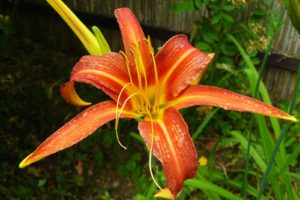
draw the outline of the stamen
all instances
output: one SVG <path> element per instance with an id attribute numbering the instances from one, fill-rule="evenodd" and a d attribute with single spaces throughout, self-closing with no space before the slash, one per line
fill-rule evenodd
<path id="1" fill-rule="evenodd" d="M 121 108 L 119 113 L 118 114 L 116 118 L 116 122 L 117 126 L 115 126 L 115 130 L 117 139 L 119 144 L 122 148 L 126 149 L 128 148 L 124 146 L 120 141 L 118 135 L 118 126 L 120 117 L 122 113 L 127 102 L 134 96 L 138 94 L 138 92 L 136 92 L 132 94 L 126 98 Z"/>
<path id="2" fill-rule="evenodd" d="M 142 75 L 143 73 L 145 87 L 143 91 L 144 91 L 144 94 L 146 101 L 148 109 L 146 110 L 150 109 L 151 106 L 148 95 L 148 84 L 146 71 L 144 63 L 142 57 L 139 44 L 139 40 L 136 45 L 137 56 L 138 58 L 139 67 L 142 71 Z"/>
<path id="3" fill-rule="evenodd" d="M 136 95 L 140 93 L 136 92 L 127 97 L 122 106 L 119 113 L 118 112 L 119 116 L 118 114 L 118 120 L 120 118 L 121 114 L 123 111 L 125 106 L 128 101 L 129 100 L 131 100 L 129 99 Z"/>
<path id="4" fill-rule="evenodd" d="M 129 61 L 126 55 L 123 51 L 119 51 L 122 56 L 123 56 L 125 60 L 128 73 L 128 75 L 130 79 L 131 84 L 134 85 L 133 82 L 131 73 L 129 63 Z"/>
<path id="5" fill-rule="evenodd" d="M 118 111 L 120 99 L 122 95 L 125 90 L 131 83 L 128 83 L 124 85 L 119 94 L 117 99 L 116 112 L 116 117 L 115 130 L 118 125 L 118 121 L 119 123 L 118 119 L 117 121 Z"/>
<path id="6" fill-rule="evenodd" d="M 129 78 L 131 83 L 133 87 L 137 90 L 135 86 L 133 81 L 131 72 L 130 68 L 129 61 L 126 55 L 123 51 L 120 51 L 120 53 L 124 58 L 126 62 L 126 65 Z M 137 110 L 138 110 L 142 109 L 140 108 L 140 104 L 137 103 L 137 99 L 134 99 L 134 104 Z"/>
<path id="7" fill-rule="evenodd" d="M 120 92 L 118 96 L 116 107 L 116 115 L 115 119 L 116 117 L 115 126 L 115 132 L 117 140 L 119 144 L 122 148 L 127 149 L 120 141 L 118 133 L 118 128 L 120 115 L 118 115 L 118 112 L 119 104 L 121 96 L 127 87 L 133 83 L 128 83 L 124 85 Z M 123 106 L 125 103 L 125 102 L 128 98 L 124 101 Z"/>
<path id="8" fill-rule="evenodd" d="M 149 114 L 151 125 L 151 141 L 150 146 L 149 159 L 148 164 L 149 162 L 149 169 L 151 177 L 156 186 L 161 190 L 162 188 L 158 183 L 155 178 L 153 174 L 152 167 L 152 157 L 153 153 L 154 139 L 154 130 L 153 119 L 152 115 L 149 110 Z"/>
<path id="9" fill-rule="evenodd" d="M 135 56 L 134 52 L 130 49 L 130 52 L 135 62 L 136 72 L 137 70 L 138 85 L 138 89 L 140 93 L 140 95 L 143 89 L 142 87 L 141 74 L 140 75 L 141 71 L 140 72 L 139 68 L 136 57 Z M 141 110 L 143 112 L 145 111 L 144 106 L 144 101 L 141 94 L 140 96 L 139 94 L 140 99 L 139 97 L 140 100 Z"/>
<path id="10" fill-rule="evenodd" d="M 115 132 L 116 138 L 120 146 L 126 150 L 128 148 L 122 144 L 119 137 L 118 129 L 116 127 Z"/>
<path id="11" fill-rule="evenodd" d="M 155 86 L 156 84 L 155 93 L 154 108 L 154 112 L 157 112 L 159 109 L 159 100 L 160 88 L 159 84 L 158 75 L 157 67 L 154 55 L 154 51 L 152 47 L 150 36 L 148 36 L 147 41 L 151 56 L 152 60 L 154 73 L 155 79 Z"/>

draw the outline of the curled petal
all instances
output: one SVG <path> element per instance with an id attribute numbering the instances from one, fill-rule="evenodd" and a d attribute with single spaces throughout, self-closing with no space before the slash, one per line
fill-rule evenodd
<path id="1" fill-rule="evenodd" d="M 296 118 L 284 112 L 279 109 L 252 98 L 242 95 L 220 88 L 209 86 L 200 85 L 198 86 L 190 86 L 179 95 L 174 101 L 170 102 L 168 106 L 173 106 L 179 109 L 195 105 L 201 105 L 214 106 L 222 108 L 226 110 L 232 110 L 244 112 L 250 112 L 268 116 L 280 118 L 292 121 L 297 121 Z"/>
<path id="2" fill-rule="evenodd" d="M 26 167 L 32 163 L 37 161 L 47 156 L 69 147 L 77 143 L 85 138 L 94 132 L 98 128 L 104 124 L 114 119 L 116 115 L 115 113 L 116 109 L 116 103 L 112 101 L 106 101 L 97 104 L 88 108 L 79 114 L 55 132 L 50 136 L 32 153 L 23 160 L 19 165 L 20 168 Z M 122 117 L 134 118 L 138 117 L 135 114 L 128 111 L 124 111 L 121 116 Z"/>
<path id="3" fill-rule="evenodd" d="M 67 102 L 74 105 L 79 107 L 83 106 L 87 106 L 91 104 L 90 102 L 86 102 L 81 99 L 78 95 L 74 87 L 74 81 L 70 81 L 66 83 L 65 83 L 63 87 L 61 87 L 60 91 L 62 96 L 66 102 Z"/>
<path id="4" fill-rule="evenodd" d="M 144 139 L 149 149 L 151 146 L 151 142 L 153 142 L 153 154 L 162 164 L 167 182 L 167 186 L 174 196 L 176 197 L 177 193 L 181 190 L 184 180 L 194 177 L 198 166 L 197 155 L 194 145 L 188 131 L 188 128 L 184 120 L 181 115 L 177 110 L 173 108 L 169 108 L 162 113 L 157 119 L 151 120 L 146 118 L 140 123 L 138 127 L 141 135 Z M 151 131 L 153 126 L 153 132 Z"/>
<path id="5" fill-rule="evenodd" d="M 103 56 L 83 56 L 79 61 L 74 67 L 71 76 L 70 80 L 90 84 L 102 90 L 113 99 L 117 101 L 119 93 L 126 84 L 130 82 L 124 58 L 120 54 L 116 53 L 108 53 Z M 128 93 L 124 92 L 124 93 L 121 97 L 120 104 L 128 97 Z"/>
<path id="6" fill-rule="evenodd" d="M 167 41 L 166 43 L 157 54 L 155 58 L 157 65 L 157 67 L 161 89 L 165 96 L 163 99 L 167 101 L 175 97 L 192 82 L 196 77 L 201 78 L 207 67 L 213 58 L 215 54 L 206 54 L 195 48 L 188 42 L 187 36 L 183 35 L 176 35 Z"/>

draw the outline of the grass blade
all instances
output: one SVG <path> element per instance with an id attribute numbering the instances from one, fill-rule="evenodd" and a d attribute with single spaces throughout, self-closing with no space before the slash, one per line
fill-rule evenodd
<path id="1" fill-rule="evenodd" d="M 250 151 L 250 155 L 255 161 L 262 171 L 265 171 L 267 167 L 266 163 L 264 161 L 258 152 L 251 146 Z M 238 131 L 231 131 L 230 133 L 242 146 L 246 151 L 248 144 L 248 143 L 247 139 Z"/>
<path id="2" fill-rule="evenodd" d="M 197 130 L 193 133 L 192 138 L 194 140 L 196 139 L 206 126 L 211 119 L 217 112 L 219 109 L 217 108 L 215 109 L 206 116 L 202 123 L 198 126 Z"/>
<path id="3" fill-rule="evenodd" d="M 276 154 L 279 148 L 279 147 L 283 140 L 287 132 L 289 126 L 287 125 L 285 125 L 278 139 L 272 152 L 271 157 L 268 163 L 266 171 L 264 175 L 260 184 L 257 199 L 260 200 L 261 197 L 265 187 L 267 183 L 268 177 L 274 162 Z M 289 106 L 289 111 L 290 115 L 292 113 L 294 108 L 295 108 L 296 100 L 297 98 L 300 85 L 300 65 L 299 63 L 298 69 L 295 86 L 292 99 Z"/>
<path id="4" fill-rule="evenodd" d="M 220 187 L 204 179 L 200 180 L 196 179 L 190 179 L 186 181 L 185 180 L 185 185 L 188 186 L 196 188 L 203 190 L 207 190 L 215 193 L 227 199 L 234 200 L 243 200 L 239 196 L 232 193 L 227 190 Z"/>

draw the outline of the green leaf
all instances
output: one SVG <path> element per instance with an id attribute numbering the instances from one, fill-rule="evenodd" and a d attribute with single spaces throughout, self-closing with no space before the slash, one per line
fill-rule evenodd
<path id="1" fill-rule="evenodd" d="M 47 180 L 48 179 L 39 179 L 38 182 L 38 186 L 41 187 L 42 187 L 46 184 Z"/>
<path id="2" fill-rule="evenodd" d="M 258 152 L 251 146 L 250 153 L 250 155 L 255 161 L 262 171 L 265 171 L 266 169 L 266 164 Z M 247 148 L 248 141 L 246 139 L 239 131 L 231 131 L 230 134 L 241 144 L 242 148 L 246 150 Z"/>
<path id="3" fill-rule="evenodd" d="M 218 15 L 213 16 L 210 21 L 211 24 L 213 25 L 219 23 L 220 19 L 221 21 L 222 15 L 220 14 L 216 14 Z"/>
<path id="4" fill-rule="evenodd" d="M 217 40 L 218 42 L 218 38 L 216 33 L 206 32 L 208 33 L 203 34 L 203 36 L 202 36 L 205 42 L 209 44 L 214 44 Z"/>
<path id="5" fill-rule="evenodd" d="M 201 42 L 197 42 L 195 46 L 197 46 L 195 47 L 203 51 L 207 51 L 206 52 L 211 50 L 211 48 L 207 43 Z"/>
<path id="6" fill-rule="evenodd" d="M 202 0 L 194 0 L 195 7 L 198 9 L 201 8 L 202 4 Z"/>
<path id="7" fill-rule="evenodd" d="M 193 133 L 192 137 L 194 141 L 195 140 L 207 125 L 212 118 L 217 112 L 219 109 L 217 108 L 215 109 L 206 116 L 205 118 L 194 133 Z"/>
<path id="8" fill-rule="evenodd" d="M 223 54 L 227 56 L 231 57 L 235 55 L 235 51 L 234 50 L 231 46 L 231 45 L 223 43 L 220 45 L 220 48 Z"/>
<path id="9" fill-rule="evenodd" d="M 231 192 L 208 181 L 203 179 L 202 180 L 192 179 L 188 179 L 190 180 L 186 180 L 184 184 L 187 186 L 193 187 L 196 188 L 203 190 L 210 191 L 215 193 L 227 199 L 234 200 L 243 200 L 239 196 L 232 193 Z"/>
<path id="10" fill-rule="evenodd" d="M 295 147 L 294 148 L 294 152 L 293 150 L 292 154 L 287 156 L 287 160 L 283 163 L 285 164 L 280 168 L 279 173 L 281 173 L 285 171 L 292 162 L 297 162 L 297 158 L 299 157 L 300 153 L 300 144 Z"/>
<path id="11" fill-rule="evenodd" d="M 254 15 L 259 16 L 264 16 L 266 14 L 265 10 L 261 9 L 254 9 L 253 12 Z"/>
<path id="12" fill-rule="evenodd" d="M 233 5 L 227 5 L 223 7 L 223 10 L 228 11 L 233 11 L 236 7 Z"/>
<path id="13" fill-rule="evenodd" d="M 222 17 L 223 19 L 227 21 L 232 23 L 235 22 L 234 18 L 228 14 L 224 13 L 223 12 Z"/>
<path id="14" fill-rule="evenodd" d="M 258 65 L 260 63 L 260 59 L 256 57 L 252 59 L 252 63 L 255 65 Z"/>
<path id="15" fill-rule="evenodd" d="M 171 6 L 171 10 L 177 12 L 192 11 L 194 11 L 194 5 L 193 0 L 183 0 L 179 1 L 180 2 L 174 4 Z"/>

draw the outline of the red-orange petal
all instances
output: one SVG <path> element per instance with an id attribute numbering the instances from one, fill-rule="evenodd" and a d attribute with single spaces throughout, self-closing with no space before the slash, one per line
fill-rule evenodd
<path id="1" fill-rule="evenodd" d="M 152 121 L 149 119 L 145 119 L 140 123 L 138 127 L 141 135 L 144 139 L 149 149 L 150 149 L 151 145 L 152 124 L 153 122 L 154 133 L 153 142 L 153 153 L 155 156 L 162 164 L 167 182 L 167 186 L 176 197 L 177 193 L 181 190 L 184 180 L 191 178 L 195 176 L 198 165 L 197 157 L 197 153 L 191 138 L 189 134 L 187 125 L 181 115 L 177 110 L 173 108 L 169 108 L 163 112 L 159 118 Z"/>
<path id="2" fill-rule="evenodd" d="M 20 168 L 26 167 L 32 163 L 37 161 L 47 156 L 55 153 L 59 151 L 67 148 L 77 143 L 85 138 L 94 132 L 98 128 L 104 124 L 114 119 L 116 115 L 115 113 L 116 109 L 116 103 L 112 101 L 106 101 L 97 104 L 88 108 L 79 114 L 55 132 L 50 136 L 32 153 L 23 160 L 19 165 Z M 125 110 L 121 116 L 121 117 L 136 118 L 136 115 Z"/>
<path id="3" fill-rule="evenodd" d="M 120 54 L 116 53 L 108 53 L 103 56 L 84 56 L 77 62 L 72 71 L 70 80 L 90 84 L 104 91 L 108 95 L 116 101 L 120 92 L 125 85 L 130 82 L 124 58 Z M 120 103 L 124 102 L 123 101 L 128 95 L 126 92 L 122 96 Z"/>
<path id="4" fill-rule="evenodd" d="M 184 89 L 196 78 L 202 75 L 213 58 L 215 54 L 206 54 L 195 48 L 190 44 L 188 40 L 186 35 L 176 35 L 167 41 L 155 57 L 162 92 L 165 96 L 163 99 L 167 101 L 175 97 Z"/>
<path id="5" fill-rule="evenodd" d="M 138 20 L 129 8 L 119 8 L 115 10 L 115 15 L 117 19 L 120 29 L 121 32 L 124 45 L 125 52 L 131 64 L 132 72 L 136 71 L 134 70 L 136 69 L 132 66 L 135 64 L 134 60 L 130 51 L 135 52 L 137 43 L 139 43 L 139 48 L 142 58 L 144 66 L 147 73 L 147 70 L 151 62 L 151 56 L 149 48 L 147 44 L 147 42 L 145 42 L 145 36 L 143 31 Z"/>
<path id="6" fill-rule="evenodd" d="M 190 86 L 186 89 L 172 102 L 171 101 L 169 106 L 173 106 L 179 109 L 195 105 L 201 105 L 214 106 L 222 108 L 226 110 L 232 110 L 244 112 L 250 112 L 268 116 L 280 118 L 285 119 L 292 121 L 297 121 L 296 118 L 284 112 L 279 109 L 252 98 L 232 92 L 228 90 L 211 86 L 197 85 L 199 86 Z"/>

